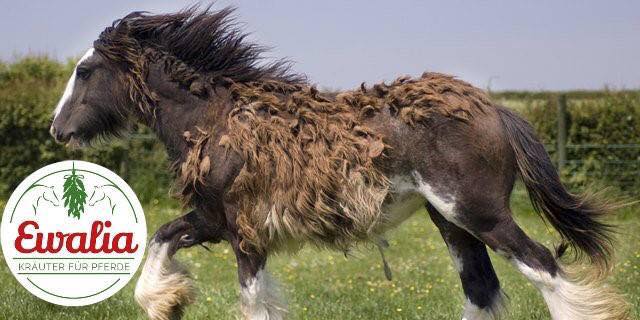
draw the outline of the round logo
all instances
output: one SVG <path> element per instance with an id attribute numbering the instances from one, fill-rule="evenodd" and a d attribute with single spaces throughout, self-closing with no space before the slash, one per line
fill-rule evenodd
<path id="1" fill-rule="evenodd" d="M 99 302 L 113 295 L 126 285 L 136 271 L 143 257 L 147 237 L 145 217 L 138 199 L 126 182 L 113 172 L 99 165 L 82 161 L 63 161 L 43 167 L 30 175 L 14 191 L 6 205 L 3 216 L 0 233 L 3 255 L 13 275 L 32 294 L 51 303 L 68 306 L 81 306 Z"/>

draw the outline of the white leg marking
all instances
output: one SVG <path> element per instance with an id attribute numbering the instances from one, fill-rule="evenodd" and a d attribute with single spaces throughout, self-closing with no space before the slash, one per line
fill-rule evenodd
<path id="1" fill-rule="evenodd" d="M 150 319 L 155 320 L 164 320 L 173 319 L 177 313 L 182 312 L 182 308 L 186 305 L 193 302 L 195 298 L 195 289 L 190 277 L 185 269 L 173 259 L 169 255 L 169 243 L 159 243 L 152 240 L 148 247 L 148 256 L 136 285 L 134 296 L 139 305 L 145 310 Z"/>
<path id="2" fill-rule="evenodd" d="M 468 299 L 467 298 L 464 308 L 464 312 L 462 318 L 462 320 L 479 320 L 492 319 L 489 317 L 489 313 L 475 305 Z"/>
<path id="3" fill-rule="evenodd" d="M 283 320 L 287 312 L 286 306 L 281 297 L 279 289 L 273 280 L 267 272 L 262 269 L 257 272 L 254 278 L 249 279 L 244 286 L 241 287 L 241 306 L 244 317 L 248 320 Z"/>
<path id="4" fill-rule="evenodd" d="M 482 308 L 472 303 L 468 298 L 465 304 L 462 320 L 495 320 L 502 319 L 504 312 L 506 309 L 506 298 L 503 292 L 500 291 L 494 301 L 491 307 Z"/>
<path id="5" fill-rule="evenodd" d="M 443 195 L 437 194 L 433 187 L 423 180 L 421 176 L 417 171 L 413 171 L 412 174 L 418 186 L 418 190 L 426 199 L 430 204 L 434 206 L 443 217 L 449 221 L 458 225 L 459 225 L 456 218 L 455 205 L 455 197 L 452 195 Z"/>
<path id="6" fill-rule="evenodd" d="M 522 274 L 530 280 L 541 292 L 550 312 L 552 319 L 557 320 L 566 320 L 593 319 L 597 320 L 614 319 L 626 319 L 625 314 L 627 306 L 622 297 L 609 288 L 605 287 L 600 283 L 587 281 L 576 281 L 568 279 L 560 271 L 555 277 L 545 271 L 533 269 L 520 261 L 513 259 L 512 262 Z"/>
<path id="7" fill-rule="evenodd" d="M 548 307 L 553 319 L 560 319 L 565 320 L 576 319 L 580 319 L 579 314 L 575 312 L 567 299 L 567 295 L 571 295 L 571 291 L 576 288 L 571 288 L 570 283 L 562 279 L 559 275 L 553 276 L 545 271 L 534 269 L 519 261 L 514 259 L 512 262 L 522 274 L 532 282 L 541 292 Z"/>
<path id="8" fill-rule="evenodd" d="M 94 48 L 89 48 L 85 53 L 76 65 L 69 80 L 68 81 L 63 94 L 56 107 L 54 111 L 54 120 L 61 112 L 63 107 L 68 100 L 72 95 L 75 83 L 76 75 L 76 70 L 78 65 L 92 56 L 94 52 Z"/>

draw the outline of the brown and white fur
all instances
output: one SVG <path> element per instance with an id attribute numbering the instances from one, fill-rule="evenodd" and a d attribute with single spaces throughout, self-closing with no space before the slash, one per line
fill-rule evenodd
<path id="1" fill-rule="evenodd" d="M 426 73 L 420 78 L 401 78 L 391 83 L 332 94 L 318 92 L 300 77 L 287 71 L 286 64 L 258 65 L 262 48 L 246 42 L 229 18 L 230 8 L 217 12 L 190 9 L 175 14 L 155 15 L 134 12 L 105 30 L 77 66 L 56 110 L 51 132 L 57 141 L 84 145 L 101 136 L 116 135 L 135 121 L 147 125 L 166 146 L 177 177 L 180 196 L 194 210 L 160 228 L 151 240 L 147 259 L 134 294 L 151 319 L 172 319 L 181 317 L 185 305 L 193 301 L 193 286 L 187 272 L 172 259 L 177 250 L 206 242 L 228 241 L 237 258 L 242 313 L 246 319 L 281 319 L 287 316 L 286 306 L 265 267 L 269 253 L 305 242 L 342 251 L 359 242 L 372 241 L 425 206 L 448 247 L 466 297 L 462 319 L 500 319 L 506 301 L 486 250 L 487 246 L 508 260 L 542 292 L 553 320 L 600 319 L 627 319 L 625 300 L 601 283 L 573 277 L 549 250 L 527 236 L 513 220 L 508 201 L 517 175 L 523 180 L 536 210 L 557 230 L 566 244 L 583 253 L 595 266 L 605 270 L 610 264 L 611 228 L 600 220 L 607 210 L 595 202 L 569 193 L 562 185 L 548 155 L 527 122 L 508 110 L 494 105 L 484 93 L 466 83 L 443 74 Z"/>

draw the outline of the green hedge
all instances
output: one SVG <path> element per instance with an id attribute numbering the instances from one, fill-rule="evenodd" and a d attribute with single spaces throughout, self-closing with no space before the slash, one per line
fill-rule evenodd
<path id="1" fill-rule="evenodd" d="M 12 64 L 0 63 L 0 195 L 4 198 L 30 173 L 47 164 L 67 159 L 81 159 L 100 164 L 120 174 L 125 178 L 143 201 L 166 197 L 170 183 L 170 177 L 164 149 L 153 140 L 145 139 L 133 139 L 129 141 L 121 141 L 100 145 L 96 148 L 72 151 L 54 142 L 49 133 L 53 110 L 74 67 L 72 62 L 64 64 L 42 57 L 26 57 Z"/>
<path id="2" fill-rule="evenodd" d="M 640 91 L 613 91 L 605 90 L 594 93 L 579 92 L 559 93 L 532 93 L 528 95 L 521 93 L 516 95 L 512 93 L 497 94 L 494 98 L 504 104 L 517 110 L 532 123 L 541 139 L 547 144 L 548 150 L 555 160 L 556 154 L 557 120 L 557 102 L 559 94 L 564 94 L 567 98 L 567 165 L 562 172 L 563 180 L 567 182 L 575 189 L 580 189 L 595 183 L 606 184 L 636 195 L 640 188 Z"/>
<path id="3" fill-rule="evenodd" d="M 82 159 L 98 163 L 115 171 L 125 178 L 144 202 L 166 198 L 171 181 L 164 149 L 153 139 L 125 139 L 128 141 L 115 141 L 93 148 L 77 151 L 71 151 L 55 143 L 48 133 L 53 109 L 73 68 L 73 60 L 63 64 L 44 57 L 27 57 L 10 64 L 0 63 L 0 197 L 5 198 L 27 174 L 47 164 L 66 159 Z M 636 91 L 601 91 L 597 92 L 568 92 L 569 125 L 568 142 L 572 145 L 599 144 L 614 144 L 623 145 L 639 143 L 640 131 L 640 93 Z M 602 181 L 616 184 L 622 189 L 635 191 L 640 190 L 639 174 L 640 148 L 622 148 L 613 149 L 591 148 L 569 148 L 568 153 L 569 164 L 563 173 L 564 179 L 576 187 L 581 187 L 591 181 Z M 553 156 L 557 127 L 556 106 L 557 93 L 539 92 L 506 92 L 493 94 L 496 101 L 516 109 L 531 121 Z"/>

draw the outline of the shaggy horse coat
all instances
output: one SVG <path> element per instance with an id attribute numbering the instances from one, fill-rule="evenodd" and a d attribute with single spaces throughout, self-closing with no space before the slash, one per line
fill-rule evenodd
<path id="1" fill-rule="evenodd" d="M 625 319 L 628 315 L 625 300 L 593 278 L 578 278 L 556 260 L 568 246 L 583 254 L 600 270 L 608 270 L 611 251 L 611 227 L 600 220 L 607 209 L 588 199 L 566 192 L 547 154 L 528 123 L 507 109 L 495 106 L 483 92 L 462 81 L 443 74 L 427 73 L 418 78 L 403 77 L 391 82 L 332 94 L 319 92 L 303 78 L 288 71 L 287 61 L 259 65 L 262 47 L 247 42 L 230 19 L 230 8 L 215 12 L 190 9 L 175 14 L 155 15 L 134 12 L 107 28 L 79 62 L 56 110 L 51 132 L 57 141 L 83 145 L 101 136 L 116 135 L 136 121 L 149 126 L 165 144 L 176 175 L 178 195 L 193 211 L 162 226 L 150 240 L 148 257 L 134 296 L 152 319 L 179 319 L 186 304 L 194 301 L 193 286 L 186 270 L 172 259 L 177 250 L 206 242 L 228 241 L 237 257 L 242 312 L 247 319 L 280 319 L 286 316 L 286 307 L 265 268 L 268 254 L 284 249 L 297 249 L 304 243 L 346 251 L 359 242 L 383 243 L 382 234 L 425 206 L 447 244 L 467 298 L 462 319 L 500 319 L 505 299 L 487 253 L 486 245 L 513 263 L 542 293 L 553 319 Z M 514 223 L 508 203 L 516 176 L 521 176 L 536 210 L 558 231 L 563 241 L 556 255 L 530 238 Z"/>
<path id="2" fill-rule="evenodd" d="M 383 202 L 388 199 L 389 181 L 385 174 L 384 160 L 378 158 L 387 156 L 382 136 L 367 126 L 366 121 L 391 105 L 393 116 L 410 125 L 425 121 L 434 113 L 464 121 L 487 106 L 488 100 L 484 95 L 467 84 L 444 75 L 427 73 L 419 79 L 401 78 L 388 86 L 381 84 L 368 94 L 364 85 L 360 90 L 340 93 L 336 98 L 325 97 L 313 88 L 304 86 L 289 86 L 278 82 L 235 84 L 230 88 L 234 106 L 227 121 L 228 134 L 222 135 L 219 143 L 241 155 L 245 163 L 229 192 L 239 199 L 240 209 L 237 220 L 243 240 L 259 251 L 274 250 L 281 243 L 299 243 L 304 240 L 346 251 L 355 242 L 375 238 L 392 218 L 382 208 Z M 455 99 L 474 103 L 452 105 Z M 186 164 L 186 168 L 196 164 Z"/>

